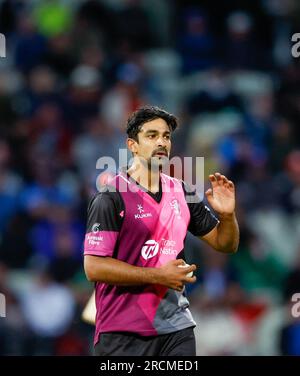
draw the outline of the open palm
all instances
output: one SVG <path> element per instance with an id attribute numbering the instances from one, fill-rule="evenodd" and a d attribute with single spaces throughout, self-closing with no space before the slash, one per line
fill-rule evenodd
<path id="1" fill-rule="evenodd" d="M 229 180 L 223 175 L 219 173 L 214 173 L 216 174 L 209 175 L 209 179 L 212 185 L 212 188 L 210 188 L 205 192 L 209 205 L 219 214 L 232 214 L 235 209 L 235 188 L 233 182 Z"/>

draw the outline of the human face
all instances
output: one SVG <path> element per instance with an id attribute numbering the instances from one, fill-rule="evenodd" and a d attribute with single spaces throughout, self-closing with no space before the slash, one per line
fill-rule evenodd
<path id="1" fill-rule="evenodd" d="M 147 162 L 148 168 L 153 163 L 156 165 L 163 165 L 169 158 L 171 147 L 171 132 L 169 127 L 167 123 L 162 118 L 158 118 L 143 124 L 138 135 L 138 141 L 128 139 L 128 146 L 132 153 L 141 160 Z"/>

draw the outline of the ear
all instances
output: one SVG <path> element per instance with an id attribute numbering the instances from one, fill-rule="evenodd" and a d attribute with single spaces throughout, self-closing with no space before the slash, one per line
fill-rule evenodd
<path id="1" fill-rule="evenodd" d="M 138 148 L 137 141 L 131 138 L 127 138 L 127 141 L 126 139 L 128 149 L 134 154 L 137 152 L 137 146 Z"/>

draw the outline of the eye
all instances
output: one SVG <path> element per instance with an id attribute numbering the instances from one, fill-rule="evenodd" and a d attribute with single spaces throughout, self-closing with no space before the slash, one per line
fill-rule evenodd
<path id="1" fill-rule="evenodd" d="M 148 138 L 153 139 L 154 137 L 154 135 L 148 135 Z"/>

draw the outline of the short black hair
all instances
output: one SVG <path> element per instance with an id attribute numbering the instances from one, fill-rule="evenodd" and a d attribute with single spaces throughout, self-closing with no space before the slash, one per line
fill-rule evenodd
<path id="1" fill-rule="evenodd" d="M 158 118 L 165 120 L 169 127 L 172 132 L 177 128 L 178 124 L 178 120 L 175 116 L 160 108 L 155 106 L 144 106 L 131 114 L 127 121 L 127 128 L 126 130 L 128 137 L 138 141 L 138 134 L 143 124 Z"/>

